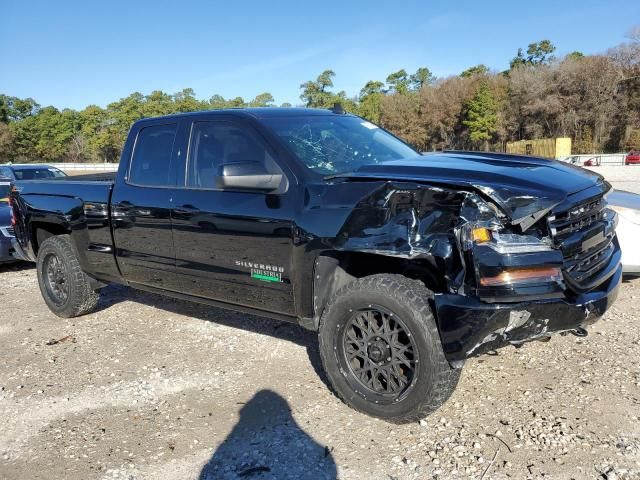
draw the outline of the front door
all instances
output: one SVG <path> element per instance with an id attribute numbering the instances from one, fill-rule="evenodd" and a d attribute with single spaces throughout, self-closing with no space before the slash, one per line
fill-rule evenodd
<path id="1" fill-rule="evenodd" d="M 237 121 L 211 121 L 193 121 L 190 137 L 188 165 L 186 171 L 185 188 L 176 190 L 173 196 L 173 227 L 176 250 L 176 269 L 183 291 L 193 295 L 268 311 L 289 314 L 294 314 L 291 267 L 294 202 L 293 195 L 284 188 L 278 193 L 269 194 L 260 192 L 218 188 L 216 178 L 222 165 L 236 162 L 259 161 L 270 171 L 282 172 L 267 144 L 250 126 Z"/>
<path id="2" fill-rule="evenodd" d="M 177 277 L 175 271 L 175 252 L 172 234 L 171 217 L 171 194 L 175 185 L 175 175 L 172 175 L 172 160 L 176 152 L 177 123 L 165 123 L 141 127 L 137 134 L 128 172 L 124 181 L 117 183 L 112 198 L 112 219 L 118 263 L 125 279 L 130 282 L 164 289 L 177 290 Z"/>

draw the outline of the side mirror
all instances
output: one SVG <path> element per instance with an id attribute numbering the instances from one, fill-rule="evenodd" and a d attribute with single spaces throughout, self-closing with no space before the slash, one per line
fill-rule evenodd
<path id="1" fill-rule="evenodd" d="M 219 167 L 219 173 L 216 179 L 217 187 L 223 189 L 237 189 L 252 190 L 266 192 L 271 192 L 279 188 L 283 179 L 283 174 L 277 174 L 269 173 L 261 162 L 253 161 L 241 161 L 232 163 L 224 164 Z"/>

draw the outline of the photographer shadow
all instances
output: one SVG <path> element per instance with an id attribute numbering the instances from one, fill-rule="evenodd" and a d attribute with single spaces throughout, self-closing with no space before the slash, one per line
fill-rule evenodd
<path id="1" fill-rule="evenodd" d="M 337 468 L 328 448 L 319 444 L 306 433 L 292 417 L 290 407 L 286 400 L 272 390 L 260 390 L 241 408 L 239 420 L 230 433 L 201 471 L 198 480 L 257 479 L 304 479 L 333 480 L 337 478 Z"/>

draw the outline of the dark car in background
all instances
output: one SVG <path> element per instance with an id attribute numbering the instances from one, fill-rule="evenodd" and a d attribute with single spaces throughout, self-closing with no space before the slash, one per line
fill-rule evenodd
<path id="1" fill-rule="evenodd" d="M 9 165 L 0 165 L 0 177 L 5 177 L 11 180 L 27 180 L 50 179 L 65 177 L 67 176 L 63 171 L 53 166 L 41 164 L 13 164 Z"/>
<path id="2" fill-rule="evenodd" d="M 7 178 L 0 177 L 0 264 L 11 262 L 15 260 L 12 254 L 14 249 L 12 244 L 14 240 L 14 232 L 12 224 L 12 210 L 8 199 L 11 186 L 11 181 Z"/>

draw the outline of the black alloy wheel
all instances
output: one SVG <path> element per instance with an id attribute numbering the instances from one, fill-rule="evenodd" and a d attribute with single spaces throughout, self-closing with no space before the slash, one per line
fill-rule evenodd
<path id="1" fill-rule="evenodd" d="M 460 369 L 452 368 L 445 357 L 436 322 L 430 304 L 433 294 L 421 281 L 394 274 L 377 274 L 352 280 L 333 293 L 322 313 L 319 326 L 319 350 L 324 369 L 335 393 L 350 406 L 361 412 L 395 423 L 405 423 L 416 421 L 437 410 L 452 394 L 460 376 Z"/>
<path id="2" fill-rule="evenodd" d="M 99 295 L 92 280 L 85 274 L 80 265 L 76 250 L 69 235 L 58 235 L 49 237 L 43 241 L 37 253 L 37 272 L 39 287 L 46 304 L 52 312 L 61 317 L 66 318 L 76 317 L 93 311 L 98 303 Z"/>
<path id="3" fill-rule="evenodd" d="M 373 305 L 367 308 L 355 311 L 347 321 L 342 332 L 342 361 L 358 381 L 369 393 L 378 397 L 378 401 L 383 403 L 396 401 L 409 392 L 417 379 L 416 368 L 418 361 L 418 350 L 410 332 L 400 319 L 384 307 Z"/>
<path id="4" fill-rule="evenodd" d="M 69 284 L 67 271 L 65 265 L 55 253 L 49 253 L 43 260 L 44 271 L 46 275 L 45 287 L 50 298 L 57 304 L 64 304 L 67 300 L 69 296 Z"/>

